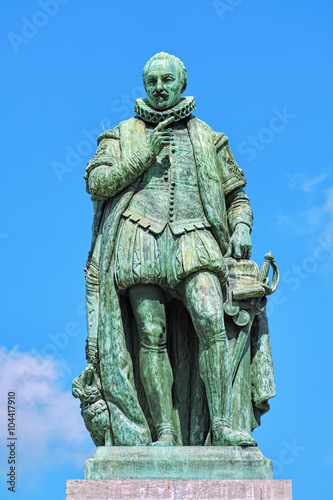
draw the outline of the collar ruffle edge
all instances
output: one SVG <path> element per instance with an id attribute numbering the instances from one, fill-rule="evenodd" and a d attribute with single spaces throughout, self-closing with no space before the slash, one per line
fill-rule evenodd
<path id="1" fill-rule="evenodd" d="M 151 107 L 149 103 L 147 98 L 140 98 L 136 100 L 135 106 L 134 110 L 137 116 L 143 119 L 144 121 L 154 123 L 158 123 L 165 120 L 170 117 L 174 117 L 176 122 L 188 117 L 196 108 L 194 97 L 189 96 L 187 97 L 183 97 L 179 103 L 175 106 L 171 108 L 162 111 L 158 111 Z"/>

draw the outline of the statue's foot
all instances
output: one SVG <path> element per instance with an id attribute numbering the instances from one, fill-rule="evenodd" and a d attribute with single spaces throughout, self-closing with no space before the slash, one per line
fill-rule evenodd
<path id="1" fill-rule="evenodd" d="M 157 428 L 158 440 L 151 445 L 154 446 L 176 446 L 177 441 L 177 437 L 175 429 L 173 423 L 163 422 L 157 426 Z"/>
<path id="2" fill-rule="evenodd" d="M 215 446 L 258 446 L 255 440 L 250 434 L 237 431 L 233 430 L 229 427 L 225 426 L 221 426 L 213 432 L 213 440 L 212 445 Z"/>
<path id="3" fill-rule="evenodd" d="M 173 433 L 165 433 L 160 435 L 157 441 L 152 444 L 152 446 L 174 446 L 176 445 L 176 441 L 175 437 Z"/>

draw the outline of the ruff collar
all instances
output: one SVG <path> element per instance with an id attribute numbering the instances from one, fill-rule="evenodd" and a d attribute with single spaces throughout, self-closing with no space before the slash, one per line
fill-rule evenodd
<path id="1" fill-rule="evenodd" d="M 196 106 L 195 102 L 194 97 L 187 96 L 189 97 L 183 97 L 179 103 L 175 106 L 171 108 L 165 110 L 159 111 L 155 110 L 149 103 L 147 98 L 141 98 L 137 99 L 134 110 L 138 117 L 142 119 L 147 122 L 158 123 L 167 119 L 172 116 L 175 118 L 175 121 L 179 121 L 187 117 L 195 110 Z"/>

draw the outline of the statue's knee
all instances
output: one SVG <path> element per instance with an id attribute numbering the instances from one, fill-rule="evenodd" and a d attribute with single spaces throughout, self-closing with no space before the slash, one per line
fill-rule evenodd
<path id="1" fill-rule="evenodd" d="M 222 303 L 220 303 L 219 307 L 206 309 L 202 308 L 197 309 L 192 316 L 192 320 L 194 324 L 196 332 L 200 339 L 204 343 L 206 347 L 209 347 L 215 343 L 219 341 L 225 343 L 227 340 L 227 338 L 224 321 L 224 317 L 222 307 Z"/>
<path id="2" fill-rule="evenodd" d="M 206 325 L 207 329 L 215 331 L 217 327 L 219 329 L 224 323 L 223 302 L 217 297 L 213 298 L 213 297 L 208 298 L 204 297 L 199 294 L 197 302 L 193 304 L 192 308 L 192 313 L 201 324 Z"/>
<path id="3" fill-rule="evenodd" d="M 166 342 L 167 342 L 165 325 L 158 323 L 149 322 L 145 322 L 142 329 L 140 333 L 140 341 L 141 347 L 145 349 L 154 351 L 163 352 L 166 350 Z"/>
<path id="4" fill-rule="evenodd" d="M 183 289 L 185 297 L 185 300 L 189 308 L 195 311 L 196 315 L 205 317 L 205 315 L 212 316 L 221 314 L 222 308 L 222 293 L 220 285 L 217 278 L 213 273 L 202 272 L 190 277 L 185 283 Z"/>

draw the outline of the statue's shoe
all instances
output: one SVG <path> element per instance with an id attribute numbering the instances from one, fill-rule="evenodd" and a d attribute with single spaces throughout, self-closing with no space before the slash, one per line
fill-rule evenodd
<path id="1" fill-rule="evenodd" d="M 215 446 L 257 446 L 257 442 L 255 440 L 250 434 L 238 431 L 232 430 L 230 427 L 222 426 L 213 432 L 213 440 L 212 445 Z"/>
<path id="2" fill-rule="evenodd" d="M 152 444 L 152 446 L 175 446 L 176 444 L 175 437 L 172 435 L 174 434 L 166 433 L 164 434 L 162 434 L 157 441 Z"/>

